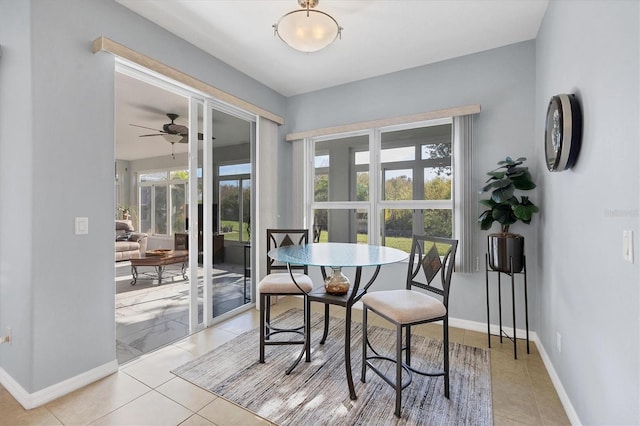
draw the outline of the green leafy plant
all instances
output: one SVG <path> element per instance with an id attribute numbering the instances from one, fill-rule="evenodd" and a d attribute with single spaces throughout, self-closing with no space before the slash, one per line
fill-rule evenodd
<path id="1" fill-rule="evenodd" d="M 522 165 L 527 158 L 521 157 L 515 160 L 509 157 L 496 163 L 500 166 L 486 174 L 490 176 L 480 193 L 491 192 L 491 198 L 480 200 L 480 204 L 488 208 L 477 218 L 482 230 L 489 230 L 495 221 L 500 223 L 502 232 L 508 234 L 510 226 L 518 221 L 529 224 L 534 213 L 538 212 L 539 208 L 530 201 L 528 196 L 521 195 L 519 199 L 515 192 L 519 190 L 525 191 L 534 189 L 536 186 L 527 167 Z"/>

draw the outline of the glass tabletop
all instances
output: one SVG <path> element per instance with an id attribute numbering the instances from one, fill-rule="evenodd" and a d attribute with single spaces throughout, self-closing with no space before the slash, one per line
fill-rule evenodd
<path id="1" fill-rule="evenodd" d="M 328 243 L 317 243 L 287 246 L 273 249 L 267 253 L 269 257 L 279 262 L 301 265 L 338 267 L 374 266 L 398 262 L 408 258 L 408 253 L 394 248 L 364 244 L 342 243 Z"/>

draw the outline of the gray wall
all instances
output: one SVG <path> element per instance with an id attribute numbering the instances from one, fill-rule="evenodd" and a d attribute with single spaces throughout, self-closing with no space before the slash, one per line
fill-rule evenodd
<path id="1" fill-rule="evenodd" d="M 108 260 L 113 258 L 114 165 L 114 57 L 108 54 L 91 52 L 91 41 L 103 35 L 270 111 L 284 116 L 286 99 L 262 85 L 110 0 L 64 0 L 64 8 L 59 1 L 35 0 L 0 0 L 3 18 L 0 33 L 3 55 L 0 61 L 0 79 L 2 94 L 0 98 L 0 189 L 2 200 L 0 228 L 0 328 L 12 326 L 14 344 L 0 346 L 0 367 L 28 393 L 35 392 L 115 360 L 114 265 Z M 77 215 L 89 217 L 89 235 L 74 236 L 74 219 Z"/>
<path id="2" fill-rule="evenodd" d="M 639 338 L 640 334 L 638 254 L 639 162 L 639 3 L 635 1 L 551 2 L 549 6 L 536 42 L 536 150 L 542 212 L 540 220 L 541 242 L 539 246 L 541 274 L 539 283 L 540 317 L 537 330 L 582 424 L 640 424 Z M 574 169 L 559 173 L 548 173 L 543 162 L 544 150 L 542 145 L 546 107 L 551 96 L 559 93 L 576 93 L 581 102 L 584 114 L 584 133 L 581 152 Z M 622 260 L 622 234 L 625 229 L 633 230 L 636 250 L 635 265 Z M 562 353 L 556 350 L 556 331 L 562 335 Z"/>
<path id="3" fill-rule="evenodd" d="M 0 8 L 3 16 L 0 28 L 0 43 L 2 50 L 0 61 L 0 197 L 2 201 L 0 211 L 0 330 L 4 334 L 5 327 L 12 326 L 13 345 L 0 344 L 0 365 L 17 381 L 26 386 L 30 384 L 33 374 L 30 363 L 34 345 L 31 335 L 34 321 L 31 306 L 31 297 L 33 290 L 33 259 L 31 255 L 33 234 L 33 224 L 36 219 L 33 211 L 34 189 L 33 134 L 31 110 L 33 105 L 31 82 L 32 57 L 29 53 L 31 40 L 30 21 L 30 4 L 26 2 L 11 2 L 0 0 Z"/>
<path id="4" fill-rule="evenodd" d="M 496 162 L 508 156 L 526 156 L 534 162 L 534 129 L 535 45 L 532 40 L 460 58 L 377 77 L 290 98 L 287 107 L 287 132 L 296 132 L 382 118 L 418 113 L 471 104 L 481 104 L 482 112 L 474 117 L 473 167 L 472 174 L 474 187 L 480 188 L 486 179 L 485 173 L 495 168 Z M 486 323 L 484 263 L 487 231 L 481 231 L 478 226 L 474 236 L 475 256 L 480 256 L 480 271 L 469 275 L 455 274 L 451 296 L 450 309 L 453 317 Z M 536 228 L 539 218 L 534 218 L 530 226 L 519 224 L 512 227 L 513 232 L 525 234 L 531 287 L 529 302 L 531 329 L 537 329 L 537 300 L 535 287 L 538 280 L 535 248 L 537 244 Z M 384 267 L 373 289 L 399 288 L 406 273 L 406 263 Z M 537 202 L 537 191 L 532 191 L 531 199 Z M 492 322 L 498 323 L 497 314 Z M 516 303 L 523 306 L 520 298 Z"/>

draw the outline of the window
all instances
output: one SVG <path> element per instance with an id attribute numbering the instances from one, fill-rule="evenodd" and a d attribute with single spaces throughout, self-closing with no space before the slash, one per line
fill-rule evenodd
<path id="1" fill-rule="evenodd" d="M 188 170 L 183 170 L 144 172 L 139 174 L 139 197 L 140 229 L 144 232 L 156 235 L 172 235 L 177 232 L 186 232 L 188 181 Z"/>
<path id="2" fill-rule="evenodd" d="M 380 244 L 389 246 L 410 252 L 411 239 L 413 234 L 434 236 L 450 238 L 453 234 L 452 219 L 453 214 L 452 191 L 451 147 L 452 133 L 451 122 L 442 124 L 382 132 L 381 137 L 380 164 L 382 179 L 380 203 L 381 213 Z"/>
<path id="3" fill-rule="evenodd" d="M 370 209 L 368 201 L 370 197 L 369 166 L 369 135 L 356 135 L 356 136 L 314 142 L 313 200 L 312 209 L 314 230 L 317 241 L 350 242 L 368 242 Z"/>
<path id="4" fill-rule="evenodd" d="M 309 142 L 313 154 L 312 197 L 309 201 L 311 221 L 319 242 L 325 241 L 369 243 L 393 247 L 410 252 L 412 234 L 418 234 L 445 237 L 453 237 L 454 217 L 452 143 L 452 118 L 423 123 L 370 130 L 365 133 L 314 139 Z"/>
<path id="5" fill-rule="evenodd" d="M 219 183 L 219 194 L 220 222 L 219 227 L 220 233 L 225 234 L 225 239 L 229 240 L 246 242 L 250 240 L 251 204 L 251 163 L 239 163 L 233 164 L 220 165 L 218 169 Z"/>

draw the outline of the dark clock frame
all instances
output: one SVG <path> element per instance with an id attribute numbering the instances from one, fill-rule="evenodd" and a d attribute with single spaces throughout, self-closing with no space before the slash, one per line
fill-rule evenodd
<path id="1" fill-rule="evenodd" d="M 573 94 L 560 94 L 551 97 L 547 110 L 545 129 L 545 158 L 547 167 L 549 171 L 562 171 L 571 168 L 575 163 L 580 149 L 582 136 L 582 113 L 577 97 Z"/>

